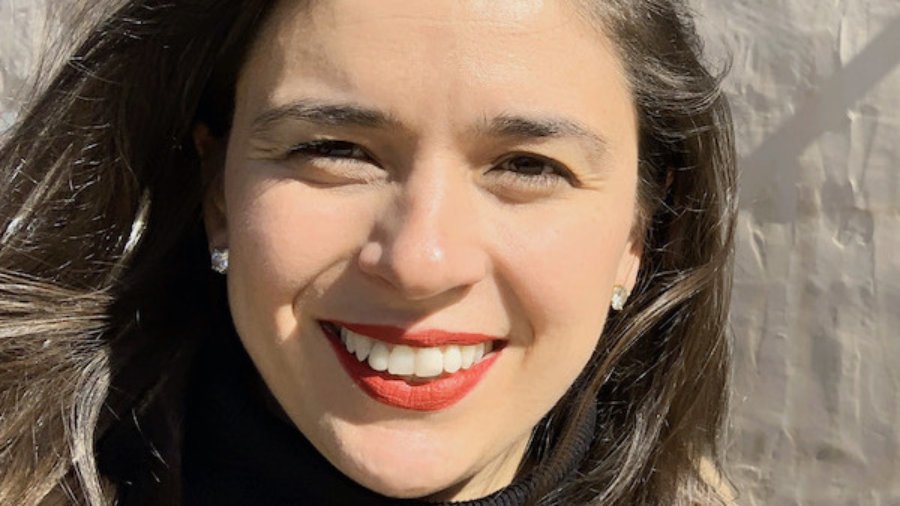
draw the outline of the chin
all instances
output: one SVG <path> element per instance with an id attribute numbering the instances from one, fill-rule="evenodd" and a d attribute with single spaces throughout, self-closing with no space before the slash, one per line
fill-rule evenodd
<path id="1" fill-rule="evenodd" d="M 336 459 L 328 458 L 336 467 L 353 480 L 367 488 L 385 496 L 397 498 L 417 498 L 434 495 L 451 487 L 467 478 L 470 466 L 466 465 L 465 449 L 456 445 L 439 443 L 447 442 L 446 438 L 405 433 L 398 436 L 397 431 L 361 430 L 344 438 L 336 444 L 340 448 Z"/>
<path id="2" fill-rule="evenodd" d="M 441 486 L 430 480 L 417 478 L 408 474 L 394 473 L 368 473 L 362 477 L 350 476 L 356 481 L 367 488 L 387 497 L 403 499 L 423 498 L 434 495 L 448 487 Z"/>

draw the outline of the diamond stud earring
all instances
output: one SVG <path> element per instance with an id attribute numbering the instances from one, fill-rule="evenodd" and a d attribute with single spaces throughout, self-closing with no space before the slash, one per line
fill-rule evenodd
<path id="1" fill-rule="evenodd" d="M 624 307 L 629 295 L 628 290 L 623 286 L 618 284 L 614 286 L 611 304 L 612 309 L 616 311 L 621 311 Z"/>
<path id="2" fill-rule="evenodd" d="M 224 274 L 227 272 L 229 264 L 229 253 L 227 248 L 215 248 L 210 252 L 211 266 L 212 270 L 220 274 Z"/>

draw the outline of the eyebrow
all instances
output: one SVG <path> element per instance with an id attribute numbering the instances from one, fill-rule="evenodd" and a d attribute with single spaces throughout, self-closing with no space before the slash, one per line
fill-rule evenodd
<path id="1" fill-rule="evenodd" d="M 284 121 L 300 121 L 328 127 L 353 127 L 379 129 L 403 129 L 402 123 L 396 118 L 389 114 L 379 110 L 351 103 L 334 103 L 307 99 L 303 99 L 269 109 L 263 112 L 254 119 L 252 126 L 253 133 L 260 136 Z M 571 137 L 583 141 L 598 156 L 605 155 L 609 143 L 604 138 L 578 122 L 567 118 L 555 117 L 534 117 L 510 114 L 502 114 L 486 120 L 475 129 L 478 134 L 492 137 L 522 139 L 563 138 Z"/>
<path id="2" fill-rule="evenodd" d="M 325 126 L 340 127 L 353 126 L 367 128 L 400 128 L 400 122 L 391 116 L 383 112 L 350 103 L 332 103 L 309 100 L 299 100 L 285 105 L 266 110 L 255 118 L 252 124 L 252 129 L 255 134 L 264 133 L 284 121 L 301 121 Z"/>
<path id="3" fill-rule="evenodd" d="M 573 137 L 585 142 L 592 151 L 599 155 L 605 154 L 609 144 L 604 138 L 578 122 L 566 118 L 546 117 L 530 117 L 515 115 L 503 114 L 489 120 L 479 130 L 484 134 L 496 137 L 505 137 L 522 139 L 559 138 Z"/>

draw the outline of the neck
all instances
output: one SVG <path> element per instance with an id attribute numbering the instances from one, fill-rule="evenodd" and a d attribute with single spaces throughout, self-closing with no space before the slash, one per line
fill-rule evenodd
<path id="1" fill-rule="evenodd" d="M 468 501 L 487 496 L 510 485 L 516 478 L 522 468 L 522 463 L 525 456 L 530 438 L 527 435 L 514 443 L 498 456 L 484 465 L 473 475 L 448 488 L 429 496 L 427 500 L 436 501 Z"/>

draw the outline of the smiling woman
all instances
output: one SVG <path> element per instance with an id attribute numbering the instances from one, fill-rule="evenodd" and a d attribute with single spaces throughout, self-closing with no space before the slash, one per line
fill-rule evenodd
<path id="1" fill-rule="evenodd" d="M 127 1 L 87 28 L 68 65 L 51 78 L 3 145 L 0 262 L 0 409 L 0 502 L 120 504 L 379 504 L 456 501 L 478 504 L 719 504 L 717 445 L 724 408 L 728 347 L 725 333 L 735 201 L 730 117 L 716 79 L 703 68 L 690 19 L 679 2 L 661 0 L 573 1 L 479 1 L 151 2 Z"/>

